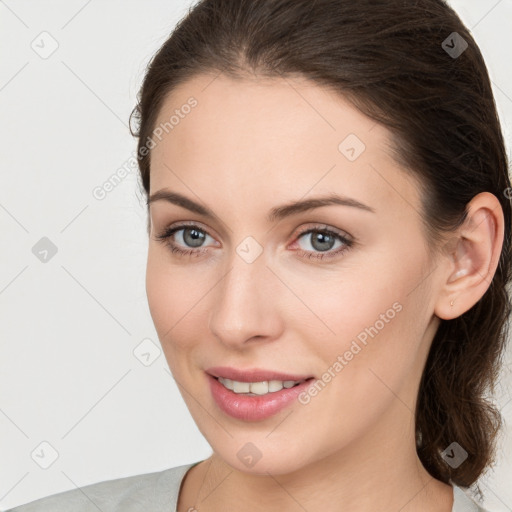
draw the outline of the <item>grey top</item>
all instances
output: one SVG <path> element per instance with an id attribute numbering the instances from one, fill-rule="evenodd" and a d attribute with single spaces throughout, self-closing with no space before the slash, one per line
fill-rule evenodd
<path id="1" fill-rule="evenodd" d="M 176 512 L 177 501 L 181 483 L 187 471 L 202 461 L 167 469 L 157 472 L 149 473 L 126 477 L 90 484 L 81 488 L 73 489 L 38 499 L 29 503 L 11 509 L 5 512 L 96 512 L 100 511 L 105 512 Z M 478 504 L 460 487 L 453 485 L 454 492 L 454 501 L 452 512 L 489 512 Z"/>

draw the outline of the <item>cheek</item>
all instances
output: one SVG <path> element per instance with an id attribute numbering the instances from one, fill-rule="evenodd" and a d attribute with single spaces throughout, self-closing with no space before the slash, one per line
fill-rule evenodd
<path id="1" fill-rule="evenodd" d="M 199 341 L 195 340 L 198 330 L 198 326 L 205 324 L 205 310 L 208 306 L 206 296 L 211 285 L 207 284 L 192 268 L 173 266 L 165 255 L 165 251 L 158 247 L 149 249 L 146 271 L 146 293 L 151 316 L 161 344 L 165 352 L 188 350 Z"/>
<path id="2" fill-rule="evenodd" d="M 166 271 L 160 256 L 157 251 L 149 247 L 146 271 L 146 293 L 149 307 L 152 318 L 159 335 L 168 320 L 168 315 L 164 313 L 172 311 L 173 289 L 172 281 L 169 277 Z"/>
<path id="3" fill-rule="evenodd" d="M 399 316 L 403 295 L 398 277 L 383 271 L 375 265 L 359 265 L 355 268 L 344 268 L 340 271 L 327 274 L 318 273 L 313 281 L 298 277 L 291 284 L 295 293 L 308 307 L 308 311 L 302 311 L 303 326 L 310 325 L 312 339 L 321 335 L 325 346 L 335 345 L 338 350 L 348 348 L 352 339 L 358 337 L 362 342 L 377 330 L 381 338 L 384 331 L 389 330 L 389 326 Z M 402 276 L 402 280 L 406 281 L 406 276 Z"/>
<path id="4" fill-rule="evenodd" d="M 173 375 L 180 374 L 177 366 L 184 358 L 180 353 L 183 348 L 179 344 L 181 339 L 178 332 L 181 326 L 180 318 L 184 315 L 181 312 L 179 287 L 175 279 L 173 279 L 168 265 L 160 265 L 158 256 L 154 258 L 149 252 L 146 273 L 146 292 L 151 316 L 165 357 L 170 370 Z"/>
<path id="5" fill-rule="evenodd" d="M 412 409 L 413 396 L 410 392 L 411 387 L 407 385 L 413 373 L 418 352 L 413 343 L 409 343 L 409 324 L 406 308 L 396 304 L 395 308 L 385 308 L 360 309 L 357 318 L 352 318 L 348 315 L 339 316 L 337 327 L 338 334 L 326 343 L 317 345 L 320 350 L 318 354 L 324 366 L 319 368 L 317 390 L 309 390 L 310 397 L 304 395 L 302 403 L 310 401 L 311 406 L 307 405 L 305 410 L 312 423 L 320 416 L 326 414 L 332 424 L 339 425 L 339 431 L 335 434 L 341 440 L 357 436 L 361 429 L 374 424 L 381 415 L 393 405 L 399 405 L 398 400 Z M 378 316 L 381 311 L 385 316 L 387 323 Z M 327 427 L 325 436 L 331 435 Z"/>
<path id="6" fill-rule="evenodd" d="M 309 288 L 309 301 L 316 316 L 315 322 L 301 323 L 303 329 L 308 324 L 309 339 L 314 340 L 315 350 L 324 366 L 325 379 L 337 380 L 342 388 L 347 389 L 348 382 L 356 394 L 365 395 L 369 388 L 380 386 L 378 376 L 391 387 L 398 386 L 414 367 L 422 337 L 419 314 L 426 299 L 420 288 L 411 294 L 412 284 L 419 275 L 417 265 L 405 261 L 399 267 L 382 257 L 374 260 L 373 264 L 345 270 L 342 277 L 333 275 Z M 304 297 L 306 290 L 303 286 L 300 290 Z M 331 377 L 344 374 L 343 379 Z"/>
<path id="7" fill-rule="evenodd" d="M 184 302 L 188 301 L 189 293 L 180 281 L 179 276 L 179 272 L 173 272 L 172 267 L 162 254 L 162 249 L 158 248 L 149 248 L 146 272 L 146 293 L 151 316 L 164 351 L 170 339 L 176 339 L 175 332 L 180 323 L 180 319 L 185 315 L 186 311 Z"/>

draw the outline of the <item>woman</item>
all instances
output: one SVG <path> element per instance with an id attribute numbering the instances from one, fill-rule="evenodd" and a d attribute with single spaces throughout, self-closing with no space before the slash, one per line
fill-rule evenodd
<path id="1" fill-rule="evenodd" d="M 194 420 L 213 449 L 208 459 L 162 471 L 102 482 L 35 501 L 12 511 L 232 511 L 317 510 L 455 512 L 484 510 L 469 490 L 479 491 L 476 481 L 493 462 L 501 415 L 485 398 L 494 385 L 506 340 L 510 302 L 505 287 L 510 280 L 511 208 L 507 158 L 486 67 L 475 41 L 452 9 L 441 0 L 316 0 L 202 0 L 193 7 L 151 61 L 134 111 L 141 181 L 147 198 L 149 246 L 146 287 L 151 314 L 170 368 Z"/>

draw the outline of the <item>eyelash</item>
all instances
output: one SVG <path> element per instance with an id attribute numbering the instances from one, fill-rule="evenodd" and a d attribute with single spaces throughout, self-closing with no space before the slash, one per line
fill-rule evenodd
<path id="1" fill-rule="evenodd" d="M 347 251 L 353 246 L 354 242 L 339 233 L 321 226 L 314 226 L 297 233 L 297 240 L 306 234 L 315 233 L 327 234 L 333 236 L 342 242 L 344 246 L 332 252 L 324 252 L 316 253 L 299 249 L 296 251 L 302 256 L 309 259 L 316 259 L 320 260 L 333 258 Z M 176 253 L 180 256 L 198 256 L 202 253 L 206 252 L 206 248 L 184 250 L 170 240 L 173 234 L 183 229 L 192 228 L 204 234 L 208 235 L 207 231 L 194 224 L 180 224 L 180 225 L 168 228 L 161 233 L 155 236 L 156 240 L 170 247 L 172 253 Z"/>

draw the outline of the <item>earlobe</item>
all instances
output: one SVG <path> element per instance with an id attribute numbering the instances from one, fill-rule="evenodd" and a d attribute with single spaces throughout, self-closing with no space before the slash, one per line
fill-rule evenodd
<path id="1" fill-rule="evenodd" d="M 449 251 L 444 267 L 447 277 L 442 286 L 437 301 L 434 312 L 439 318 L 448 320 L 458 317 L 467 311 L 478 302 L 488 289 L 490 285 L 498 264 L 503 243 L 504 223 L 503 211 L 498 200 L 492 193 L 482 192 L 473 198 L 468 207 L 468 214 L 464 225 L 460 227 L 455 235 L 455 248 Z"/>

